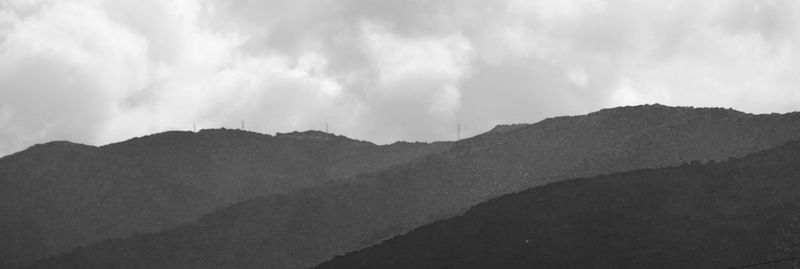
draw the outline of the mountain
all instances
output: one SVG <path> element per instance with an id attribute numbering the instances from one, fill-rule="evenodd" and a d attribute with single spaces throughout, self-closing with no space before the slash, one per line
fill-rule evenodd
<path id="1" fill-rule="evenodd" d="M 552 118 L 534 124 L 518 125 L 459 141 L 448 151 L 426 156 L 406 164 L 369 174 L 363 174 L 348 182 L 321 186 L 287 194 L 249 200 L 204 216 L 199 221 L 162 232 L 106 241 L 39 262 L 31 268 L 309 268 L 340 254 L 366 247 L 433 221 L 461 214 L 471 206 L 497 196 L 564 179 L 678 164 L 695 160 L 721 160 L 769 148 L 800 136 L 800 113 L 761 115 L 753 115 L 727 109 L 675 107 L 646 105 L 602 110 L 588 115 Z"/>
<path id="2" fill-rule="evenodd" d="M 34 146 L 26 150 L 0 159 L 0 269 L 28 264 L 38 259 L 106 239 L 159 231 L 179 224 L 196 221 L 199 217 L 216 209 L 257 196 L 292 192 L 304 188 L 343 181 L 358 174 L 380 170 L 449 148 L 452 143 L 399 143 L 383 146 L 315 131 L 287 133 L 273 136 L 237 130 L 218 129 L 193 132 L 166 132 L 99 147 L 63 142 L 53 142 Z"/>
<path id="3" fill-rule="evenodd" d="M 336 258 L 317 267 L 321 269 L 348 268 L 686 268 L 729 268 L 800 257 L 800 140 L 739 159 L 705 164 L 698 162 L 669 168 L 641 170 L 582 179 L 569 180 L 534 188 L 488 201 L 472 208 L 465 215 L 427 225 L 374 246 Z M 797 261 L 787 262 L 772 264 L 792 268 Z"/>

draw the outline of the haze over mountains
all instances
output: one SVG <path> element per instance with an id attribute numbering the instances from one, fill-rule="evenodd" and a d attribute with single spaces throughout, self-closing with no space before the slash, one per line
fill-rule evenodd
<path id="1" fill-rule="evenodd" d="M 358 176 L 340 184 L 329 184 L 294 192 L 257 198 L 217 210 L 200 218 L 197 222 L 156 233 L 109 240 L 41 261 L 31 268 L 308 268 L 341 254 L 368 246 L 436 220 L 460 214 L 473 205 L 497 196 L 564 179 L 639 169 L 660 167 L 692 161 L 723 160 L 772 147 L 800 136 L 800 113 L 754 115 L 726 109 L 674 107 L 648 105 L 608 109 L 582 116 L 552 118 L 530 125 L 503 126 L 485 134 L 458 142 L 447 150 L 422 157 L 405 164 Z"/>
<path id="2" fill-rule="evenodd" d="M 237 130 L 222 130 L 191 132 L 166 132 L 99 147 L 63 142 L 55 142 L 33 146 L 26 150 L 0 159 L 0 264 L 0 268 L 29 264 L 38 259 L 105 239 L 158 231 L 195 220 L 212 210 L 257 196 L 291 192 L 303 188 L 346 180 L 356 174 L 384 169 L 429 154 L 446 150 L 452 143 L 399 143 L 383 146 L 315 131 L 289 133 L 272 136 Z"/>
<path id="3" fill-rule="evenodd" d="M 316 268 L 322 269 L 345 268 L 581 268 L 729 268 L 789 258 L 800 258 L 800 139 L 743 158 L 708 164 L 696 163 L 667 168 L 636 171 L 560 182 L 497 198 L 473 207 L 465 215 L 427 225 L 372 247 L 339 257 Z M 796 268 L 794 262 L 784 262 L 777 268 Z M 771 265 L 755 268 L 776 268 Z"/>

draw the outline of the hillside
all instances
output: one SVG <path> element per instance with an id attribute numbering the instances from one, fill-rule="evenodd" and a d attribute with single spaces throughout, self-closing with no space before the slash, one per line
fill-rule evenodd
<path id="1" fill-rule="evenodd" d="M 298 132 L 273 136 L 242 131 L 221 129 L 192 132 L 166 132 L 99 147 L 81 145 L 68 142 L 53 142 L 34 146 L 26 150 L 0 159 L 0 268 L 29 264 L 37 259 L 66 251 L 77 246 L 95 243 L 105 239 L 158 231 L 196 220 L 215 209 L 258 196 L 292 192 L 301 189 L 344 180 L 358 174 L 380 170 L 449 148 L 450 143 L 400 143 L 384 146 L 319 132 Z"/>
<path id="2" fill-rule="evenodd" d="M 475 206 L 462 216 L 434 223 L 368 248 L 336 258 L 317 267 L 321 269 L 346 268 L 659 268 L 728 268 L 788 258 L 800 258 L 800 152 L 800 140 L 739 159 L 709 164 L 694 163 L 668 168 L 636 171 L 560 182 L 501 197 Z M 792 268 L 792 262 L 783 262 L 777 268 Z M 765 266 L 756 268 L 776 268 Z"/>
<path id="3" fill-rule="evenodd" d="M 428 223 L 462 213 L 470 206 L 497 196 L 560 180 L 636 169 L 661 167 L 696 160 L 721 160 L 772 147 L 800 136 L 800 114 L 753 115 L 726 109 L 672 107 L 648 105 L 609 109 L 581 116 L 551 118 L 534 124 L 514 126 L 457 142 L 450 150 L 418 159 L 410 163 L 374 173 L 361 175 L 348 183 L 327 185 L 294 193 L 254 199 L 208 214 L 195 223 L 158 233 L 107 241 L 37 263 L 36 268 L 308 268 L 340 254 L 362 248 Z"/>

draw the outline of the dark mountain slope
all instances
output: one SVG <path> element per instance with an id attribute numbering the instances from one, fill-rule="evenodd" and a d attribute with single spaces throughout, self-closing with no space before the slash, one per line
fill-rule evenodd
<path id="1" fill-rule="evenodd" d="M 364 247 L 430 222 L 461 213 L 472 205 L 499 195 L 566 178 L 624 171 L 639 168 L 658 167 L 696 160 L 724 159 L 771 147 L 800 136 L 800 114 L 752 115 L 730 110 L 681 108 L 654 105 L 610 109 L 582 116 L 553 118 L 534 124 L 489 133 L 458 142 L 451 150 L 416 160 L 408 164 L 361 176 L 347 184 L 322 186 L 283 196 L 256 199 L 204 216 L 198 223 L 155 234 L 105 242 L 39 263 L 36 268 L 300 268 L 313 266 L 336 255 Z"/>
<path id="2" fill-rule="evenodd" d="M 586 179 L 568 180 L 501 197 L 475 206 L 463 216 L 431 224 L 365 249 L 339 257 L 317 268 L 579 268 L 725 268 L 800 256 L 800 140 L 739 159 L 705 165 L 697 163 L 662 169 L 641 170 Z"/>
<path id="3" fill-rule="evenodd" d="M 59 253 L 75 247 L 111 238 L 156 231 L 193 221 L 217 208 L 260 195 L 285 193 L 334 181 L 340 181 L 361 173 L 380 170 L 449 148 L 450 143 L 399 143 L 383 146 L 318 132 L 291 133 L 272 136 L 242 131 L 222 129 L 197 132 L 167 132 L 100 147 L 95 147 L 64 142 L 55 142 L 33 146 L 27 150 L 0 159 L 0 245 L 0 268 L 30 263 L 42 257 Z"/>

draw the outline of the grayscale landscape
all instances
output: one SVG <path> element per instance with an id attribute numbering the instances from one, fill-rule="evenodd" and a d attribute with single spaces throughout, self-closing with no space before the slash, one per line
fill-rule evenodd
<path id="1" fill-rule="evenodd" d="M 800 264 L 800 4 L 790 0 L 763 1 L 501 0 L 392 1 L 128 0 L 0 0 L 0 268 L 82 269 L 87 268 L 348 268 L 797 268 Z"/>

